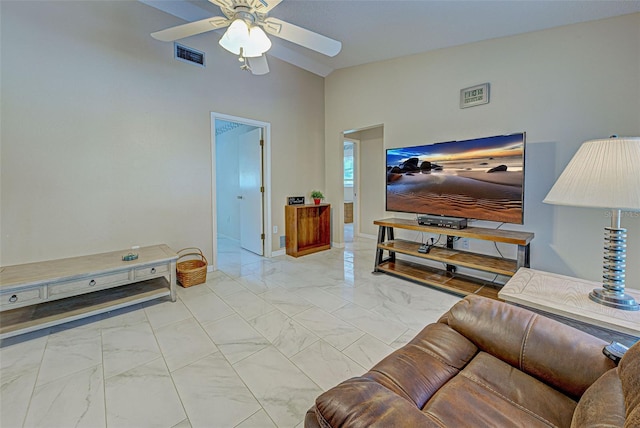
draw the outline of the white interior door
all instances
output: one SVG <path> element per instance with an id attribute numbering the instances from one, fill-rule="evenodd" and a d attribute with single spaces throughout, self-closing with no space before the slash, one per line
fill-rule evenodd
<path id="1" fill-rule="evenodd" d="M 262 134 L 262 128 L 257 128 L 239 136 L 239 150 L 241 154 L 239 158 L 240 222 L 240 241 L 241 247 L 259 255 L 264 255 L 263 199 L 262 166 L 262 148 L 261 144 Z"/>

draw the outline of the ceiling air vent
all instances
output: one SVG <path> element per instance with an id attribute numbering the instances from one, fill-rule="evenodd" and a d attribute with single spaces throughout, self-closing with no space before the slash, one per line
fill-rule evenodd
<path id="1" fill-rule="evenodd" d="M 205 68 L 205 55 L 204 53 L 177 43 L 175 43 L 174 46 L 175 47 L 174 51 L 176 59 L 181 61 L 186 62 L 200 66 Z"/>

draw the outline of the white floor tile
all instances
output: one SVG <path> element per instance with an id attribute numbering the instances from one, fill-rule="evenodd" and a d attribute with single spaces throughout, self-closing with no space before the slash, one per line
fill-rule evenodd
<path id="1" fill-rule="evenodd" d="M 103 330 L 102 335 L 102 344 L 104 375 L 107 378 L 127 371 L 140 365 L 145 364 L 162 356 L 155 337 L 149 324 L 146 322 L 136 325 L 122 328 Z M 140 312 L 144 315 L 144 311 Z"/>
<path id="2" fill-rule="evenodd" d="M 50 336 L 46 346 L 37 380 L 37 385 L 39 386 L 74 373 L 96 366 L 102 363 L 102 349 L 100 329 L 81 329 L 74 330 L 67 330 Z"/>
<path id="3" fill-rule="evenodd" d="M 272 420 L 280 427 L 293 427 L 303 420 L 307 409 L 312 406 L 316 397 L 323 391 L 289 360 L 273 347 L 269 347 L 235 364 L 234 368 L 259 401 Z"/>
<path id="4" fill-rule="evenodd" d="M 245 288 L 240 281 L 234 279 L 224 274 L 208 280 L 207 279 L 206 286 L 219 296 L 224 296 L 238 292 L 244 290 Z"/>
<path id="5" fill-rule="evenodd" d="M 259 410 L 261 406 L 230 365 L 222 355 L 220 353 L 211 355 L 178 370 L 171 374 L 191 424 L 195 427 L 206 427 L 211 426 L 232 427 L 240 423 Z"/>
<path id="6" fill-rule="evenodd" d="M 343 353 L 368 370 L 385 357 L 393 352 L 396 349 L 386 344 L 372 336 L 368 334 L 366 334 L 344 350 Z"/>
<path id="7" fill-rule="evenodd" d="M 241 423 L 236 426 L 236 428 L 276 428 L 276 426 L 264 410 L 261 410 L 250 417 Z"/>
<path id="8" fill-rule="evenodd" d="M 333 312 L 335 316 L 354 325 L 360 329 L 377 338 L 385 343 L 390 344 L 407 330 L 406 325 L 389 319 L 376 313 L 372 312 L 351 303 L 350 305 Z"/>
<path id="9" fill-rule="evenodd" d="M 317 335 L 328 342 L 339 350 L 343 350 L 365 334 L 365 333 L 354 326 L 338 318 L 327 312 L 317 308 L 312 308 L 293 317 L 294 320 L 298 322 Z"/>
<path id="10" fill-rule="evenodd" d="M 260 294 L 270 290 L 280 288 L 281 284 L 271 278 L 253 274 L 253 275 L 244 276 L 237 279 L 237 282 L 241 284 L 243 288 L 250 290 L 253 294 Z"/>
<path id="11" fill-rule="evenodd" d="M 222 300 L 214 293 L 209 293 L 202 295 L 190 296 L 182 297 L 181 299 L 196 319 L 202 324 L 217 320 L 225 317 L 234 314 L 234 310 Z"/>
<path id="12" fill-rule="evenodd" d="M 303 326 L 285 315 L 279 311 L 273 311 L 269 313 L 256 318 L 250 321 L 250 324 L 266 338 L 281 352 L 287 357 L 291 357 L 320 339 L 314 334 Z"/>
<path id="13" fill-rule="evenodd" d="M 358 364 L 323 340 L 316 342 L 291 358 L 291 361 L 295 364 L 310 378 L 324 390 L 328 389 L 347 379 L 363 374 L 367 370 Z"/>
<path id="14" fill-rule="evenodd" d="M 155 332 L 160 347 L 168 368 L 172 371 L 190 364 L 208 355 L 218 351 L 216 347 L 208 336 L 194 318 L 189 319 L 165 326 L 159 329 Z"/>
<path id="15" fill-rule="evenodd" d="M 247 320 L 254 318 L 277 309 L 274 306 L 247 290 L 223 297 L 226 303 L 230 305 L 234 310 Z"/>
<path id="16" fill-rule="evenodd" d="M 344 306 L 349 303 L 348 301 L 340 298 L 326 291 L 319 287 L 305 287 L 307 288 L 296 289 L 295 293 L 304 298 L 317 307 L 328 312 L 332 312 Z"/>
<path id="17" fill-rule="evenodd" d="M 3 340 L 0 350 L 0 368 L 2 377 L 14 378 L 20 376 L 22 372 L 27 372 L 39 369 L 48 339 L 48 335 L 40 335 L 35 332 Z"/>
<path id="18" fill-rule="evenodd" d="M 105 413 L 105 407 L 102 366 L 96 366 L 50 382 L 35 389 L 24 425 L 28 427 L 81 427 L 94 428 L 106 426 Z"/>
<path id="19" fill-rule="evenodd" d="M 293 316 L 304 311 L 305 310 L 311 308 L 313 304 L 298 294 L 289 290 L 282 288 L 272 289 L 259 295 L 263 299 L 273 305 L 288 316 Z"/>
<path id="20" fill-rule="evenodd" d="M 148 320 L 143 310 L 143 304 L 139 304 L 133 306 L 127 307 L 102 314 L 102 318 L 100 322 L 100 326 L 103 332 L 106 330 L 114 328 L 130 327 L 142 323 L 147 323 Z"/>
<path id="21" fill-rule="evenodd" d="M 105 396 L 107 420 L 107 425 L 111 428 L 121 427 L 125 428 L 138 427 L 171 427 L 183 421 L 186 417 L 183 407 L 166 366 L 163 360 L 160 358 L 152 362 L 105 380 Z"/>
<path id="22" fill-rule="evenodd" d="M 181 300 L 172 303 L 170 299 L 161 299 L 163 300 L 151 301 L 144 304 L 144 310 L 151 326 L 155 329 L 180 321 L 190 318 L 193 316 Z"/>
<path id="23" fill-rule="evenodd" d="M 206 332 L 229 362 L 232 364 L 245 358 L 269 346 L 269 341 L 253 328 L 243 318 L 236 314 L 220 320 L 206 324 L 203 327 Z"/>
<path id="24" fill-rule="evenodd" d="M 21 427 L 26 415 L 34 388 L 38 372 L 37 366 L 35 369 L 22 371 L 13 378 L 3 372 L 0 378 L 0 427 Z"/>
<path id="25" fill-rule="evenodd" d="M 192 428 L 192 426 L 189 420 L 190 419 L 184 419 L 184 420 L 177 424 L 172 427 L 173 428 Z"/>

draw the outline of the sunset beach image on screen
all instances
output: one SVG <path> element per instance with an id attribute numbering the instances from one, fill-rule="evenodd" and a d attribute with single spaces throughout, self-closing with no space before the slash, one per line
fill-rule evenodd
<path id="1" fill-rule="evenodd" d="M 390 149 L 386 151 L 387 178 L 386 193 L 386 210 L 390 211 L 448 216 L 519 224 L 523 223 L 525 144 L 525 133 L 515 134 Z"/>

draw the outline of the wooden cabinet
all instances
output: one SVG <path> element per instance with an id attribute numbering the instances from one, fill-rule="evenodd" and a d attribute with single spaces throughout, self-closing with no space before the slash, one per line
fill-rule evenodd
<path id="1" fill-rule="evenodd" d="M 313 253 L 331 248 L 330 235 L 331 208 L 330 204 L 320 204 L 318 205 L 289 205 L 285 206 L 286 246 L 286 254 L 297 257 Z"/>
<path id="2" fill-rule="evenodd" d="M 344 205 L 344 223 L 346 224 L 353 223 L 353 202 L 345 202 Z"/>
<path id="3" fill-rule="evenodd" d="M 144 302 L 169 295 L 172 301 L 176 301 L 176 264 L 178 255 L 166 245 L 156 245 L 137 249 L 138 259 L 131 261 L 123 261 L 122 256 L 127 254 L 129 250 L 17 265 L 0 267 L 0 339 L 6 338 Z"/>
<path id="4" fill-rule="evenodd" d="M 535 237 L 533 233 L 474 227 L 455 229 L 419 225 L 416 220 L 396 219 L 374 220 L 374 224 L 379 226 L 374 272 L 384 272 L 463 295 L 476 294 L 497 299 L 500 287 L 492 282 L 456 273 L 457 266 L 500 275 L 513 276 L 520 267 L 530 267 L 530 241 Z M 491 241 L 517 245 L 517 260 L 458 250 L 452 247 L 456 237 Z M 428 253 L 418 252 L 421 243 L 394 238 L 394 229 L 402 229 L 435 234 L 443 234 L 447 236 L 445 245 L 432 247 Z M 419 259 L 443 262 L 445 267 L 440 269 L 421 263 Z M 397 258 L 397 254 L 413 256 L 415 261 Z M 388 251 L 388 258 L 384 257 L 384 251 Z"/>

